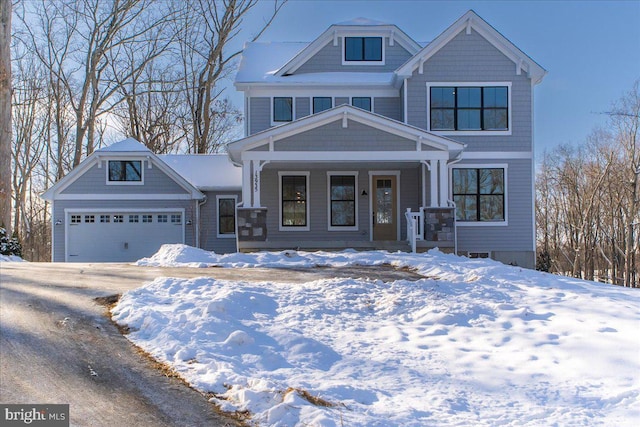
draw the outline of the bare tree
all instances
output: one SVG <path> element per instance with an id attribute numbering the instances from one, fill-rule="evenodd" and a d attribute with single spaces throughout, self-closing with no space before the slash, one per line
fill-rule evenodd
<path id="1" fill-rule="evenodd" d="M 186 10 L 177 22 L 175 31 L 178 36 L 181 63 L 184 80 L 184 92 L 190 115 L 188 123 L 190 130 L 188 137 L 189 151 L 195 153 L 215 152 L 221 150 L 226 143 L 223 131 L 235 128 L 241 118 L 240 112 L 222 97 L 223 89 L 222 80 L 228 77 L 233 62 L 241 52 L 241 49 L 232 50 L 230 46 L 232 41 L 239 33 L 243 19 L 252 8 L 258 4 L 258 0 L 196 0 L 185 3 Z M 251 39 L 255 40 L 266 30 L 287 0 L 273 0 L 273 9 L 271 14 Z"/>
<path id="2" fill-rule="evenodd" d="M 9 236 L 12 234 L 11 225 L 11 207 L 12 202 L 11 181 L 11 144 L 12 136 L 11 113 L 11 32 L 12 4 L 10 0 L 0 0 L 0 225 L 5 227 Z"/>

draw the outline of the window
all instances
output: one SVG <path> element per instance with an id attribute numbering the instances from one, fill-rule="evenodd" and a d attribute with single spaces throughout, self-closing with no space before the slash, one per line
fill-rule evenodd
<path id="1" fill-rule="evenodd" d="M 369 97 L 353 97 L 352 100 L 352 105 L 355 107 L 363 109 L 369 111 L 371 111 L 371 98 Z"/>
<path id="2" fill-rule="evenodd" d="M 448 87 L 430 87 L 430 130 L 479 131 L 489 131 L 493 130 L 504 131 L 509 129 L 508 86 L 485 87 L 459 86 L 461 87 L 450 86 Z"/>
<path id="3" fill-rule="evenodd" d="M 142 215 L 142 222 L 145 223 L 152 223 L 153 221 L 153 215 L 149 214 L 146 214 Z"/>
<path id="4" fill-rule="evenodd" d="M 344 55 L 345 61 L 371 61 L 382 62 L 382 37 L 345 37 L 345 50 Z"/>
<path id="5" fill-rule="evenodd" d="M 110 215 L 100 215 L 100 223 L 110 223 Z"/>
<path id="6" fill-rule="evenodd" d="M 172 214 L 171 217 L 171 223 L 174 224 L 181 224 L 181 214 Z"/>
<path id="7" fill-rule="evenodd" d="M 342 229 L 345 227 L 356 227 L 356 175 L 336 175 L 329 175 L 329 199 L 330 227 L 334 227 Z"/>
<path id="8" fill-rule="evenodd" d="M 313 112 L 314 114 L 332 108 L 332 98 L 330 97 L 314 97 L 313 100 Z"/>
<path id="9" fill-rule="evenodd" d="M 456 205 L 456 215 L 458 221 L 493 222 L 505 221 L 505 170 L 501 168 L 471 169 L 465 168 L 454 168 L 452 172 L 453 198 Z"/>
<path id="10" fill-rule="evenodd" d="M 273 97 L 273 122 L 288 122 L 293 120 L 293 99 L 290 97 Z"/>
<path id="11" fill-rule="evenodd" d="M 124 222 L 124 218 L 123 215 L 114 215 L 113 218 L 113 222 L 116 223 L 122 223 Z"/>
<path id="12" fill-rule="evenodd" d="M 308 227 L 308 222 L 307 185 L 308 175 L 281 175 L 281 225 L 283 228 L 290 227 Z"/>
<path id="13" fill-rule="evenodd" d="M 142 182 L 142 161 L 118 160 L 110 160 L 108 163 L 108 181 L 113 182 Z"/>
<path id="14" fill-rule="evenodd" d="M 85 215 L 84 218 L 84 222 L 87 223 L 95 223 L 95 215 Z"/>
<path id="15" fill-rule="evenodd" d="M 80 215 L 71 215 L 70 219 L 70 223 L 73 224 L 77 224 L 81 223 L 82 216 Z"/>
<path id="16" fill-rule="evenodd" d="M 218 196 L 218 237 L 234 237 L 236 232 L 235 217 L 236 197 L 222 197 Z"/>
<path id="17" fill-rule="evenodd" d="M 168 221 L 168 215 L 164 214 L 161 214 L 157 216 L 157 222 L 160 223 L 167 223 Z"/>
<path id="18" fill-rule="evenodd" d="M 138 223 L 139 221 L 139 215 L 129 215 L 129 223 Z"/>

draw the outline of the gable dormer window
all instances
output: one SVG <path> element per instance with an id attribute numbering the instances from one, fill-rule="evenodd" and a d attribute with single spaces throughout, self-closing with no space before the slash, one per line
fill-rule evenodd
<path id="1" fill-rule="evenodd" d="M 108 183 L 124 183 L 141 184 L 143 179 L 142 173 L 143 175 L 142 160 L 108 160 Z"/>
<path id="2" fill-rule="evenodd" d="M 383 37 L 344 37 L 344 63 L 364 63 L 383 64 Z"/>

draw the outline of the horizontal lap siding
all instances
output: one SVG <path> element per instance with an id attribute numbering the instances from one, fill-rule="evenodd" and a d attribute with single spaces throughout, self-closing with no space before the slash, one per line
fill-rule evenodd
<path id="1" fill-rule="evenodd" d="M 200 246 L 204 249 L 218 253 L 231 253 L 236 252 L 236 238 L 218 238 L 218 209 L 217 196 L 236 196 L 238 203 L 241 199 L 240 192 L 205 192 L 208 201 L 201 207 Z"/>
<path id="2" fill-rule="evenodd" d="M 385 65 L 342 65 L 343 51 L 343 39 L 340 37 L 338 46 L 334 46 L 332 41 L 327 44 L 317 53 L 300 67 L 294 74 L 333 72 L 391 72 L 398 68 L 411 57 L 408 51 L 402 47 L 399 43 L 394 43 L 394 46 L 388 46 L 388 39 L 385 38 Z"/>
<path id="3" fill-rule="evenodd" d="M 274 142 L 275 151 L 382 151 L 415 150 L 415 142 L 350 120 L 347 128 L 342 128 L 342 119 L 312 130 Z"/>
<path id="4" fill-rule="evenodd" d="M 251 97 L 249 100 L 249 111 L 248 118 L 250 122 L 249 133 L 252 134 L 265 130 L 271 127 L 271 120 L 270 113 L 271 115 L 270 98 L 268 97 Z"/>
<path id="5" fill-rule="evenodd" d="M 414 71 L 413 76 L 408 79 L 408 92 L 407 99 L 409 124 L 425 129 L 427 125 L 427 82 L 499 82 L 508 81 L 512 82 L 511 93 L 512 108 L 509 112 L 512 116 L 512 135 L 500 136 L 469 136 L 449 135 L 447 136 L 468 144 L 466 151 L 531 151 L 532 147 L 531 97 L 532 93 L 531 82 L 524 71 L 520 75 L 516 75 L 515 64 L 475 31 L 468 36 L 464 30 L 424 63 L 423 74 L 419 74 L 419 70 Z"/>
<path id="6" fill-rule="evenodd" d="M 296 106 L 295 111 L 295 118 L 298 119 L 307 116 L 311 114 L 310 105 L 310 98 L 306 97 L 295 97 L 295 104 Z"/>
<path id="7" fill-rule="evenodd" d="M 507 172 L 508 226 L 463 226 L 457 228 L 458 236 L 458 250 L 463 251 L 481 252 L 490 251 L 533 251 L 534 243 L 532 216 L 533 204 L 531 181 L 532 163 L 528 160 L 510 160 L 508 161 L 497 161 L 492 163 L 504 163 L 508 165 Z M 480 162 L 460 162 L 456 166 L 480 164 Z"/>
<path id="8" fill-rule="evenodd" d="M 393 97 L 376 97 L 374 100 L 374 112 L 381 115 L 398 121 L 402 121 L 402 109 L 401 98 L 399 97 L 391 98 Z"/>
<path id="9" fill-rule="evenodd" d="M 157 194 L 188 194 L 186 190 L 180 186 L 171 178 L 154 165 L 150 170 L 147 166 L 147 161 L 143 161 L 143 174 L 144 184 L 138 185 L 107 185 L 107 172 L 108 168 L 106 160 L 103 160 L 100 169 L 96 163 L 60 193 L 64 195 L 71 194 L 129 194 L 134 193 Z"/>
<path id="10" fill-rule="evenodd" d="M 54 241 L 53 256 L 54 261 L 64 261 L 65 255 L 65 217 L 65 209 L 99 209 L 102 211 L 110 213 L 120 213 L 119 209 L 141 209 L 145 210 L 162 209 L 184 209 L 184 222 L 191 220 L 193 225 L 185 225 L 185 243 L 195 247 L 195 223 L 196 219 L 195 212 L 196 201 L 180 200 L 170 200 L 166 201 L 160 200 L 138 201 L 108 200 L 83 201 L 75 200 L 71 201 L 67 200 L 58 200 L 53 203 L 52 216 L 53 223 L 60 221 L 60 225 L 53 225 L 53 237 Z"/>
<path id="11" fill-rule="evenodd" d="M 333 241 L 366 242 L 370 241 L 370 199 L 371 195 L 369 169 L 362 169 L 353 164 L 336 164 L 335 166 L 293 167 L 282 166 L 278 169 L 266 167 L 261 173 L 261 204 L 268 209 L 267 216 L 268 242 L 282 242 L 297 247 L 296 243 L 302 241 Z M 327 171 L 335 172 L 346 171 L 358 171 L 358 181 L 356 190 L 358 202 L 358 231 L 328 231 L 328 204 Z M 279 231 L 280 208 L 278 170 L 289 172 L 310 172 L 309 179 L 308 209 L 310 214 L 309 231 Z M 399 218 L 401 222 L 401 240 L 406 238 L 406 222 L 404 216 L 407 207 L 415 210 L 419 207 L 420 193 L 420 170 L 418 166 L 407 168 L 405 164 L 400 177 L 400 207 Z M 364 189 L 367 193 L 366 197 L 361 195 Z"/>

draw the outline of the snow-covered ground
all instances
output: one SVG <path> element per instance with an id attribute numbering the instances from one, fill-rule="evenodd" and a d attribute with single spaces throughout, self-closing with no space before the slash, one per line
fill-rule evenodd
<path id="1" fill-rule="evenodd" d="M 20 257 L 13 255 L 0 255 L 0 262 L 23 262 L 24 260 Z"/>
<path id="2" fill-rule="evenodd" d="M 218 255 L 180 245 L 164 246 L 156 256 L 137 262 L 141 265 L 213 265 L 225 267 L 298 267 L 390 264 L 411 267 L 426 278 L 416 281 L 383 282 L 360 279 L 327 279 L 301 284 L 233 282 L 205 278 L 189 279 L 162 278 L 124 295 L 112 313 L 117 323 L 131 327 L 129 339 L 178 371 L 192 385 L 202 391 L 215 394 L 214 401 L 227 411 L 249 411 L 257 426 L 473 426 L 636 425 L 640 417 L 640 291 L 509 267 L 490 260 L 471 260 L 434 251 L 424 254 L 373 252 L 294 252 Z"/>

